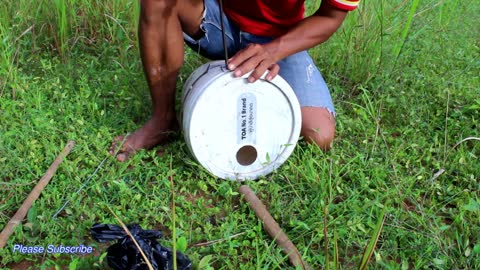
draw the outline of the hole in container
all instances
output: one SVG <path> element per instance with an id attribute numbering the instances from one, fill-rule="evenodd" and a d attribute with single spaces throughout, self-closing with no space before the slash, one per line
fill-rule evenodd
<path id="1" fill-rule="evenodd" d="M 249 145 L 245 145 L 238 150 L 236 156 L 238 163 L 244 166 L 247 166 L 253 164 L 257 158 L 257 152 L 255 148 L 253 146 Z"/>

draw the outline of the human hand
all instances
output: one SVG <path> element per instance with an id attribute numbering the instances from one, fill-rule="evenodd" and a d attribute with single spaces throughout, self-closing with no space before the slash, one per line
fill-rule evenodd
<path id="1" fill-rule="evenodd" d="M 269 71 L 266 76 L 266 80 L 270 81 L 277 75 L 280 69 L 273 56 L 272 50 L 268 48 L 268 45 L 254 44 L 250 44 L 242 50 L 241 50 L 228 60 L 228 68 L 233 71 L 235 77 L 240 77 L 248 73 L 253 70 L 253 71 L 248 78 L 248 81 L 252 83 L 259 79 L 268 69 Z"/>

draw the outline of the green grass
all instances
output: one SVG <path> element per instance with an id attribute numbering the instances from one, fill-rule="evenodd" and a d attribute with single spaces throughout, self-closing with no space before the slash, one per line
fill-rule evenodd
<path id="1" fill-rule="evenodd" d="M 455 144 L 468 137 L 480 137 L 480 5 L 475 1 L 364 1 L 360 9 L 350 14 L 343 26 L 328 42 L 311 51 L 332 91 L 337 111 L 337 137 L 332 151 L 325 154 L 302 140 L 291 157 L 277 172 L 249 184 L 267 206 L 272 215 L 297 246 L 307 263 L 317 269 L 358 269 L 365 255 L 372 251 L 370 243 L 380 234 L 367 269 L 480 269 L 480 141 L 466 140 L 454 148 Z M 240 184 L 217 180 L 195 163 L 181 137 L 165 148 L 165 155 L 160 157 L 153 151 L 143 151 L 126 163 L 117 163 L 106 153 L 112 138 L 138 128 L 149 116 L 150 101 L 140 62 L 136 40 L 137 1 L 120 0 L 111 2 L 74 0 L 36 1 L 8 1 L 0 9 L 0 226 L 4 226 L 70 138 L 78 143 L 10 239 L 7 248 L 0 251 L 0 266 L 6 269 L 29 266 L 33 269 L 104 269 L 106 246 L 91 240 L 89 229 L 95 222 L 118 224 L 105 205 L 109 206 L 126 224 L 139 223 L 143 228 L 158 229 L 164 232 L 162 244 L 183 249 L 198 269 L 291 269 L 285 257 L 237 192 Z M 22 255 L 10 252 L 14 243 L 29 245 L 93 245 L 99 251 L 93 256 Z M 186 64 L 179 77 L 178 90 L 192 71 L 203 62 L 188 50 Z M 85 188 L 76 193 L 106 156 L 106 161 Z M 175 212 L 173 217 L 170 159 L 172 163 Z M 69 203 L 56 219 L 51 218 L 67 199 Z M 383 229 L 377 229 L 384 213 Z"/>

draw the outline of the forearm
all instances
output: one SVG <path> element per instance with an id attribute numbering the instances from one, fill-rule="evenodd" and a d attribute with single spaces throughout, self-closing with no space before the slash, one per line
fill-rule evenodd
<path id="1" fill-rule="evenodd" d="M 260 78 L 268 68 L 269 71 L 266 77 L 267 80 L 271 80 L 278 74 L 279 68 L 277 62 L 293 54 L 313 47 L 326 41 L 331 35 L 337 31 L 347 15 L 347 11 L 341 10 L 334 7 L 324 0 L 315 14 L 303 20 L 285 34 L 266 44 L 261 45 L 257 44 L 251 44 L 231 57 L 228 62 L 228 68 L 234 71 L 234 76 L 239 77 L 253 70 L 251 74 L 248 78 L 248 82 L 254 82 Z"/>
<path id="2" fill-rule="evenodd" d="M 311 48 L 324 42 L 329 39 L 330 36 L 334 34 L 341 25 L 347 15 L 347 11 L 337 9 L 328 4 L 327 1 L 322 1 L 322 4 L 315 14 L 305 19 L 285 34 L 277 38 L 268 44 L 267 43 L 267 48 L 277 61 L 295 53 Z"/>

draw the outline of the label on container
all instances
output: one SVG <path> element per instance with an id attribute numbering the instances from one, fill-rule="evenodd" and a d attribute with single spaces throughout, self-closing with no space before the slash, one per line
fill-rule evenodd
<path id="1" fill-rule="evenodd" d="M 237 101 L 237 144 L 255 144 L 256 140 L 256 132 L 257 104 L 255 95 L 251 93 L 245 93 L 240 95 Z"/>

